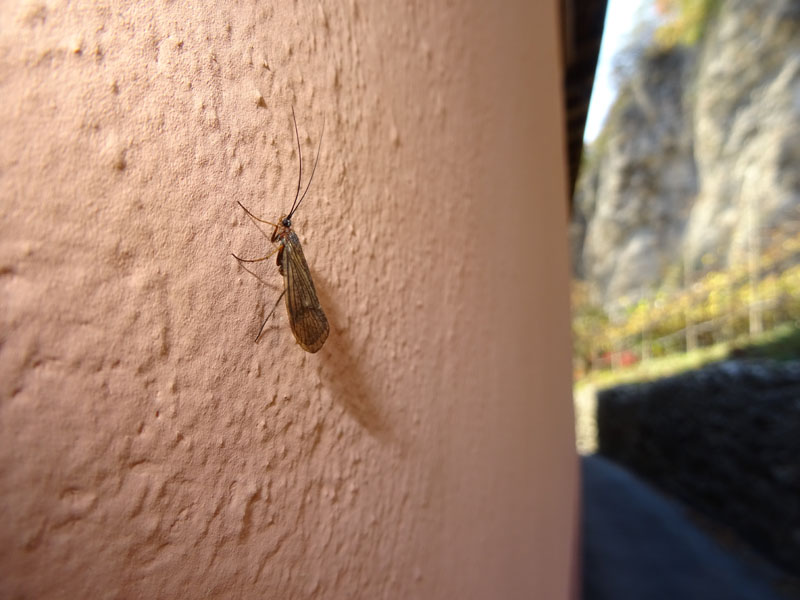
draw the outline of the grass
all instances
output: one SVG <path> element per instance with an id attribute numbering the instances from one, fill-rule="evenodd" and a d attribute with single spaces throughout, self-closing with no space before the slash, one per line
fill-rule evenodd
<path id="1" fill-rule="evenodd" d="M 707 364 L 731 357 L 742 358 L 762 358 L 778 360 L 800 360 L 800 321 L 779 326 L 755 338 L 745 338 L 698 349 L 692 352 L 676 354 L 648 360 L 626 368 L 611 370 L 596 371 L 574 383 L 576 434 L 576 447 L 581 454 L 591 454 L 597 451 L 596 389 L 612 387 L 623 384 L 653 380 L 674 375 L 699 368 Z"/>
<path id="2" fill-rule="evenodd" d="M 739 358 L 763 358 L 779 360 L 800 359 L 800 322 L 784 324 L 749 340 L 744 338 L 697 349 L 691 352 L 670 355 L 641 362 L 626 368 L 601 370 L 595 371 L 575 383 L 575 389 L 591 384 L 599 389 L 627 383 L 648 381 L 670 376 L 699 368 L 707 364 L 725 359 L 732 356 Z"/>
<path id="3" fill-rule="evenodd" d="M 760 338 L 757 342 L 734 348 L 732 354 L 737 357 L 758 358 L 768 358 L 778 360 L 791 360 L 800 358 L 800 324 L 784 324 Z"/>

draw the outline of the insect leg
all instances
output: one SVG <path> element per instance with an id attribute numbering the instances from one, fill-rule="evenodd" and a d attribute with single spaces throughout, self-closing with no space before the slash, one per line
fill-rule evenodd
<path id="1" fill-rule="evenodd" d="M 265 223 L 277 228 L 279 226 L 271 222 L 261 219 L 252 214 L 248 209 L 241 204 L 241 202 L 237 201 L 239 205 L 250 217 L 256 221 L 263 223 Z"/>
<path id="2" fill-rule="evenodd" d="M 260 281 L 263 285 L 269 286 L 270 284 L 265 281 L 255 273 L 246 267 L 240 262 L 240 267 Z M 236 257 L 239 261 L 238 257 Z"/>
<path id="3" fill-rule="evenodd" d="M 257 259 L 244 259 L 239 257 L 232 253 L 232 256 L 240 262 L 248 262 L 246 263 L 260 262 L 266 260 L 276 253 L 281 248 L 281 244 L 278 244 L 276 248 L 270 253 L 264 257 Z"/>
<path id="4" fill-rule="evenodd" d="M 267 322 L 275 311 L 281 299 L 285 295 L 286 291 L 285 289 L 279 296 L 275 304 L 263 323 L 255 340 L 255 343 L 257 343 L 262 334 Z"/>

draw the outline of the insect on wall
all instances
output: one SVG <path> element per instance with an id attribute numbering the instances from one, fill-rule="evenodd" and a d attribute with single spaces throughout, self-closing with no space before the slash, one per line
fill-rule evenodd
<path id="1" fill-rule="evenodd" d="M 251 259 L 244 259 L 233 254 L 234 258 L 240 263 L 252 263 L 265 261 L 277 253 L 276 263 L 284 280 L 284 288 L 263 323 L 255 340 L 256 344 L 261 336 L 268 321 L 275 311 L 282 297 L 284 298 L 292 332 L 298 344 L 307 352 L 314 353 L 321 349 L 329 334 L 329 324 L 320 304 L 300 240 L 292 228 L 292 219 L 308 192 L 318 163 L 324 129 L 324 123 L 312 172 L 307 185 L 301 197 L 300 193 L 302 178 L 302 155 L 294 108 L 292 114 L 297 144 L 299 163 L 298 181 L 296 195 L 289 212 L 274 223 L 258 218 L 238 201 L 239 205 L 253 221 L 272 225 L 274 229 L 269 239 L 277 247 L 263 258 Z"/>

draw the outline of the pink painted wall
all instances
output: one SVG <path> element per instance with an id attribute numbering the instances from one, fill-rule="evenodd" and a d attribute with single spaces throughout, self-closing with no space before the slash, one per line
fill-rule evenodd
<path id="1" fill-rule="evenodd" d="M 464 3 L 341 2 L 303 3 L 106 3 L 35 0 L 0 4 L 0 302 L 0 597 L 44 598 L 566 598 L 574 594 L 577 476 L 570 397 L 565 183 L 556 2 Z M 324 121 L 325 134 L 314 185 L 294 221 L 332 327 L 329 340 L 317 355 L 296 346 L 282 304 L 258 345 L 252 340 L 283 284 L 272 260 L 253 266 L 266 285 L 247 274 L 229 255 L 262 256 L 270 246 L 236 204 L 237 199 L 268 220 L 288 210 L 296 183 L 297 162 L 290 107 L 297 110 L 307 176 Z"/>

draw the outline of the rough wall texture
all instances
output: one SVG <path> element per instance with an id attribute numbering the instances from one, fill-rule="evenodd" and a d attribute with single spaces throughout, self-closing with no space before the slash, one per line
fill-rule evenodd
<path id="1" fill-rule="evenodd" d="M 39 598 L 459 598 L 567 597 L 573 590 L 577 474 L 570 401 L 566 225 L 556 4 L 520 2 L 499 12 L 481 2 L 423 4 L 350 2 L 284 4 L 250 3 L 104 3 L 38 1 L 0 4 L 0 284 L 2 290 L 0 380 L 0 596 Z M 252 266 L 264 283 L 248 275 L 229 255 L 260 256 L 271 246 L 236 205 L 237 199 L 265 219 L 276 219 L 292 203 L 298 166 L 290 113 L 297 110 L 307 178 L 323 124 L 325 133 L 314 185 L 294 221 L 331 324 L 331 338 L 317 355 L 306 354 L 294 343 L 282 305 L 257 346 L 252 340 L 283 285 L 272 260 Z"/>

